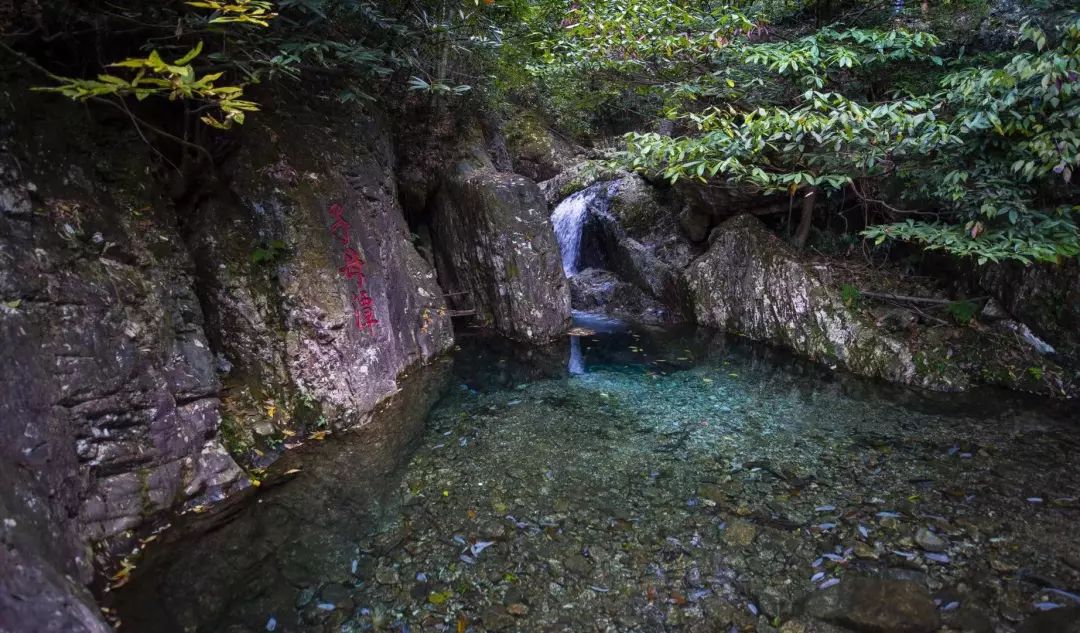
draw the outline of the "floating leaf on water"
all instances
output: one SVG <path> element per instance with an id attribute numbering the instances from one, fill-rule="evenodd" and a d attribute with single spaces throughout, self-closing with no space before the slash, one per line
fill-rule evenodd
<path id="1" fill-rule="evenodd" d="M 956 609 L 960 607 L 960 602 L 956 601 L 952 601 L 941 607 L 941 611 L 951 611 Z"/>
<path id="2" fill-rule="evenodd" d="M 453 595 L 451 591 L 448 590 L 443 592 L 433 592 L 428 596 L 428 600 L 432 605 L 440 606 L 449 600 Z"/>
<path id="3" fill-rule="evenodd" d="M 595 585 L 590 585 L 590 589 L 596 592 L 603 593 L 607 593 L 611 591 L 610 588 L 603 587 Z"/>
<path id="4" fill-rule="evenodd" d="M 902 551 L 898 550 L 892 550 L 892 553 L 902 557 L 909 560 L 913 559 L 916 555 L 911 552 Z"/>
<path id="5" fill-rule="evenodd" d="M 823 564 L 824 560 L 823 558 L 819 557 L 813 561 L 811 565 L 813 568 L 817 568 L 821 566 Z"/>
<path id="6" fill-rule="evenodd" d="M 946 564 L 950 562 L 950 558 L 947 554 L 928 552 L 923 555 L 928 559 L 941 564 Z"/>
<path id="7" fill-rule="evenodd" d="M 877 518 L 900 518 L 901 516 L 899 513 L 890 511 L 883 511 L 876 514 Z"/>
<path id="8" fill-rule="evenodd" d="M 476 559 L 471 556 L 465 554 L 459 555 L 459 560 L 469 565 L 473 565 L 477 563 Z"/>
<path id="9" fill-rule="evenodd" d="M 836 509 L 834 505 L 822 505 L 816 507 L 814 511 L 819 513 L 826 512 L 832 512 Z"/>
<path id="10" fill-rule="evenodd" d="M 270 617 L 267 622 L 265 626 L 265 630 L 272 632 L 276 630 L 277 626 L 277 622 L 274 617 Z"/>
<path id="11" fill-rule="evenodd" d="M 860 524 L 859 524 L 857 529 L 860 534 L 863 538 L 867 538 L 869 535 L 869 530 L 864 525 Z"/>
<path id="12" fill-rule="evenodd" d="M 812 526 L 822 531 L 827 531 L 835 529 L 838 525 L 836 523 L 829 522 Z"/>
<path id="13" fill-rule="evenodd" d="M 1035 608 L 1041 611 L 1047 611 L 1061 608 L 1064 606 L 1059 604 L 1051 602 L 1039 602 L 1032 604 Z"/>
<path id="14" fill-rule="evenodd" d="M 816 583 L 822 580 L 825 576 L 825 572 L 817 572 L 811 577 L 810 581 Z"/>
<path id="15" fill-rule="evenodd" d="M 1029 503 L 1038 504 L 1039 504 L 1043 503 L 1043 499 L 1040 497 L 1030 497 L 1025 500 L 1029 502 Z"/>
<path id="16" fill-rule="evenodd" d="M 818 590 L 823 590 L 836 585 L 840 583 L 839 579 L 832 578 L 818 585 Z"/>
<path id="17" fill-rule="evenodd" d="M 316 606 L 318 609 L 326 611 L 332 611 L 336 608 L 334 604 L 330 603 L 318 603 Z"/>
<path id="18" fill-rule="evenodd" d="M 457 534 L 453 534 L 452 540 L 456 543 L 463 546 L 467 545 L 467 540 L 462 536 Z"/>
<path id="19" fill-rule="evenodd" d="M 759 615 L 759 610 L 757 606 L 751 602 L 747 602 L 747 608 L 751 614 L 755 616 Z"/>
<path id="20" fill-rule="evenodd" d="M 288 470 L 283 473 L 284 475 L 288 475 L 295 474 L 301 472 L 301 468 L 293 468 Z"/>

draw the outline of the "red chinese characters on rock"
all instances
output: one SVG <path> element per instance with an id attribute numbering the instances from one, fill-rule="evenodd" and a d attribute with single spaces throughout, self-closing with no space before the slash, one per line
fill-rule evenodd
<path id="1" fill-rule="evenodd" d="M 354 324 L 359 329 L 374 333 L 374 326 L 379 323 L 375 316 L 374 301 L 365 288 L 366 282 L 364 271 L 364 263 L 358 251 L 350 246 L 351 238 L 351 226 L 343 219 L 344 209 L 340 204 L 335 203 L 328 209 L 332 222 L 329 231 L 344 247 L 344 265 L 339 270 L 346 279 L 355 285 L 355 291 L 352 295 L 351 301 L 354 311 Z"/>

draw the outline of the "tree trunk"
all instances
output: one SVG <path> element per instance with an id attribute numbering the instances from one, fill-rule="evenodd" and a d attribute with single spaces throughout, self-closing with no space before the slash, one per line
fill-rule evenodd
<path id="1" fill-rule="evenodd" d="M 813 217 L 813 211 L 817 196 L 817 191 L 816 187 L 810 187 L 803 197 L 800 221 L 794 237 L 794 244 L 800 251 L 804 247 L 809 235 Z"/>

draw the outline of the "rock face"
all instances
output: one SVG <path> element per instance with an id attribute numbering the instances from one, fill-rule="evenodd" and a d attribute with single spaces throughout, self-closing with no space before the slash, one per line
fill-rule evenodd
<path id="1" fill-rule="evenodd" d="M 435 199 L 432 225 L 440 283 L 449 292 L 466 292 L 466 298 L 457 305 L 476 308 L 478 314 L 506 336 L 520 341 L 546 341 L 566 331 L 570 317 L 570 295 L 546 205 L 537 184 L 522 176 L 497 171 L 484 156 L 478 153 L 472 157 L 460 159 L 446 176 Z"/>
<path id="2" fill-rule="evenodd" d="M 604 313 L 623 320 L 649 324 L 660 324 L 676 322 L 680 320 L 681 315 L 661 303 L 637 287 L 623 280 L 610 271 L 599 269 L 589 268 L 578 273 L 570 279 L 572 304 L 575 309 L 596 313 Z"/>
<path id="3" fill-rule="evenodd" d="M 858 374 L 883 378 L 892 381 L 941 388 L 951 388 L 960 377 L 919 375 L 912 352 L 902 341 L 874 328 L 846 306 L 836 292 L 826 285 L 808 264 L 803 263 L 794 251 L 751 216 L 743 215 L 727 221 L 714 231 L 708 252 L 693 262 L 684 273 L 697 322 L 757 339 L 776 342 L 812 358 L 837 363 Z"/>
<path id="4" fill-rule="evenodd" d="M 839 585 L 812 594 L 805 605 L 806 614 L 823 621 L 864 633 L 929 633 L 938 629 L 940 625 L 938 611 L 929 594 L 924 588 L 910 581 L 853 577 L 844 579 Z"/>
<path id="5" fill-rule="evenodd" d="M 539 117 L 531 113 L 521 113 L 506 123 L 503 130 L 514 171 L 536 181 L 544 181 L 554 177 L 564 171 L 574 160 L 574 151 L 571 145 L 545 126 Z"/>
<path id="6" fill-rule="evenodd" d="M 21 171 L 12 170 L 15 160 L 5 154 L 0 201 L 0 365 L 0 481 L 0 623 L 32 623 L 42 631 L 100 631 L 106 628 L 80 585 L 92 579 L 94 559 L 86 541 L 103 539 L 133 528 L 163 509 L 215 499 L 248 482 L 217 439 L 219 384 L 198 301 L 192 289 L 193 264 L 162 205 L 150 198 L 137 216 L 128 202 L 91 183 L 92 159 L 64 161 L 67 172 L 58 174 L 44 151 L 20 157 Z M 102 162 L 100 168 L 122 171 L 132 165 Z"/>
<path id="7" fill-rule="evenodd" d="M 977 282 L 985 291 L 997 299 L 1005 310 L 1029 326 L 1042 338 L 1051 344 L 1063 360 L 1075 367 L 1080 366 L 1080 261 L 1073 257 L 1058 266 L 1039 264 L 1026 267 L 1013 263 L 978 267 L 976 271 Z"/>
<path id="8" fill-rule="evenodd" d="M 343 428 L 363 423 L 377 403 L 395 390 L 398 374 L 447 350 L 453 339 L 445 302 L 433 271 L 413 247 L 397 198 L 393 175 L 394 156 L 386 125 L 376 116 L 277 125 L 276 143 L 263 134 L 245 141 L 237 160 L 241 163 L 271 165 L 269 169 L 237 178 L 230 195 L 209 199 L 197 208 L 189 241 L 198 262 L 199 285 L 215 345 L 233 368 L 229 383 L 241 389 L 259 384 L 263 398 L 276 397 L 283 411 L 315 400 L 322 417 Z"/>
<path id="9" fill-rule="evenodd" d="M 85 587 L 97 569 L 107 569 L 109 548 L 130 550 L 133 531 L 155 524 L 164 511 L 217 501 L 250 483 L 225 446 L 254 430 L 280 440 L 282 431 L 318 421 L 345 427 L 365 422 L 377 404 L 397 390 L 399 375 L 447 350 L 453 341 L 444 300 L 431 267 L 413 250 L 394 189 L 391 144 L 380 120 L 313 113 L 304 127 L 266 115 L 242 138 L 235 169 L 222 169 L 214 186 L 188 198 L 168 198 L 146 174 L 154 159 L 129 126 L 106 130 L 70 113 L 70 105 L 45 98 L 37 108 L 0 109 L 0 190 L 0 491 L 0 630 L 71 631 L 107 631 Z M 71 126 L 40 134 L 45 121 L 71 121 Z"/>

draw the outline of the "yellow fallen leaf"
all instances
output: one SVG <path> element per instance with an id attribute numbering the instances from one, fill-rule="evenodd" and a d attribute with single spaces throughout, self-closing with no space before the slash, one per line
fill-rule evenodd
<path id="1" fill-rule="evenodd" d="M 320 440 L 318 441 L 324 440 L 329 433 L 329 431 L 323 430 L 311 434 L 309 437 L 314 440 Z"/>
<path id="2" fill-rule="evenodd" d="M 283 474 L 287 475 L 294 474 L 301 472 L 301 469 L 297 468 L 286 470 Z"/>

